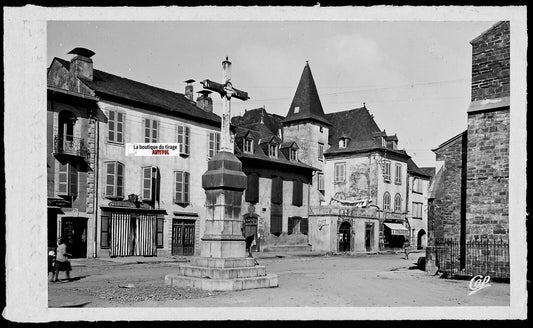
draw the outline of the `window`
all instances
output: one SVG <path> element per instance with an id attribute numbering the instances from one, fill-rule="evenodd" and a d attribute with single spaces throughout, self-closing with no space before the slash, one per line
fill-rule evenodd
<path id="1" fill-rule="evenodd" d="M 184 156 L 188 156 L 190 153 L 190 129 L 188 126 L 178 125 L 177 130 L 177 141 L 179 144 L 179 151 L 180 155 Z"/>
<path id="2" fill-rule="evenodd" d="M 149 119 L 144 119 L 145 133 L 145 143 L 156 143 L 158 140 L 158 122 L 157 120 Z"/>
<path id="3" fill-rule="evenodd" d="M 413 183 L 413 192 L 420 193 L 422 193 L 422 180 L 417 178 L 414 178 Z"/>
<path id="4" fill-rule="evenodd" d="M 105 192 L 105 196 L 109 198 L 124 198 L 124 164 L 114 161 L 116 162 L 106 162 L 105 165 L 106 169 Z"/>
<path id="5" fill-rule="evenodd" d="M 346 171 L 345 168 L 345 164 L 344 162 L 342 163 L 335 163 L 334 170 L 335 183 L 345 182 Z"/>
<path id="6" fill-rule="evenodd" d="M 319 161 L 323 161 L 324 144 L 320 143 L 318 143 L 318 159 Z"/>
<path id="7" fill-rule="evenodd" d="M 244 145 L 243 149 L 245 153 L 253 153 L 253 139 L 244 139 Z"/>
<path id="8" fill-rule="evenodd" d="M 296 161 L 297 159 L 297 150 L 295 149 L 290 149 L 290 161 Z"/>
<path id="9" fill-rule="evenodd" d="M 185 205 L 189 204 L 189 173 L 182 171 L 175 171 L 175 185 L 174 202 L 181 205 Z"/>
<path id="10" fill-rule="evenodd" d="M 299 106 L 295 106 L 294 110 L 294 114 L 299 113 L 299 108 L 300 110 Z"/>
<path id="11" fill-rule="evenodd" d="M 163 248 L 163 236 L 164 218 L 157 218 L 156 231 L 156 247 L 159 248 Z"/>
<path id="12" fill-rule="evenodd" d="M 318 184 L 317 188 L 323 195 L 325 190 L 324 185 L 324 174 L 322 173 L 318 173 L 317 178 L 317 184 Z"/>
<path id="13" fill-rule="evenodd" d="M 391 173 L 390 174 L 391 169 L 391 165 L 390 161 L 385 161 L 387 160 L 383 161 L 383 173 L 384 179 L 387 183 L 388 182 L 390 181 L 390 177 Z"/>
<path id="14" fill-rule="evenodd" d="M 142 167 L 142 201 L 153 201 L 158 200 L 156 196 L 157 189 L 158 185 L 158 171 L 156 167 Z"/>
<path id="15" fill-rule="evenodd" d="M 308 235 L 308 218 L 302 218 L 300 221 L 300 232 L 305 235 Z"/>
<path id="16" fill-rule="evenodd" d="M 401 185 L 402 181 L 402 169 L 401 164 L 396 164 L 395 166 L 396 170 L 395 179 L 395 184 L 397 184 Z"/>
<path id="17" fill-rule="evenodd" d="M 208 159 L 212 159 L 220 149 L 220 133 L 216 132 L 211 132 L 209 133 L 208 142 Z"/>
<path id="18" fill-rule="evenodd" d="M 62 195 L 66 195 L 77 196 L 78 194 L 78 172 L 77 168 L 72 165 L 68 163 L 64 164 L 59 163 L 59 171 L 58 194 Z"/>
<path id="19" fill-rule="evenodd" d="M 123 136 L 124 130 L 124 122 L 125 114 L 120 112 L 114 111 L 109 111 L 108 120 L 108 141 L 123 144 L 124 142 Z"/>
<path id="20" fill-rule="evenodd" d="M 401 212 L 401 195 L 397 193 L 395 196 L 394 207 L 394 211 L 397 212 Z"/>
<path id="21" fill-rule="evenodd" d="M 282 204 L 283 200 L 283 181 L 281 177 L 274 177 L 272 178 L 271 197 L 271 202 L 274 204 Z"/>
<path id="22" fill-rule="evenodd" d="M 296 206 L 302 206 L 303 204 L 303 183 L 299 180 L 294 180 L 293 183 L 293 195 L 292 204 Z"/>
<path id="23" fill-rule="evenodd" d="M 391 207 L 391 198 L 389 193 L 387 192 L 386 191 L 383 197 L 383 210 L 390 211 Z"/>
<path id="24" fill-rule="evenodd" d="M 250 173 L 247 177 L 247 185 L 245 193 L 245 201 L 248 202 L 252 203 L 256 203 L 258 202 L 259 194 L 259 177 L 257 173 Z"/>
<path id="25" fill-rule="evenodd" d="M 277 158 L 277 149 L 278 149 L 277 145 L 273 144 L 269 144 L 268 149 L 268 153 L 269 157 L 276 158 Z"/>
<path id="26" fill-rule="evenodd" d="M 101 216 L 101 233 L 100 244 L 100 248 L 105 249 L 109 248 L 110 246 L 111 233 L 110 232 L 111 225 L 110 223 L 109 216 Z"/>
<path id="27" fill-rule="evenodd" d="M 413 210 L 412 217 L 415 218 L 422 218 L 422 208 L 423 204 L 421 203 L 413 202 Z"/>
<path id="28" fill-rule="evenodd" d="M 339 141 L 339 148 L 346 148 L 348 143 L 348 139 L 344 138 L 341 138 Z"/>

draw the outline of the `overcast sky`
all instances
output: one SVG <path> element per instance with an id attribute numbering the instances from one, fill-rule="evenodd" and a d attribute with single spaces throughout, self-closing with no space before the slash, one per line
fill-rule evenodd
<path id="1" fill-rule="evenodd" d="M 250 101 L 232 100 L 232 115 L 239 114 L 245 110 L 265 106 L 268 112 L 286 116 L 306 61 L 309 62 L 325 113 L 361 107 L 364 102 L 380 128 L 399 137 L 399 147 L 407 151 L 419 166 L 435 166 L 435 156 L 431 149 L 466 129 L 466 111 L 470 101 L 471 61 L 471 40 L 493 25 L 495 21 L 442 22 L 282 21 L 270 22 L 248 21 L 233 22 L 195 21 L 168 22 L 154 21 L 121 22 L 103 21 L 48 21 L 47 44 L 48 65 L 54 57 L 70 59 L 69 51 L 76 47 L 85 47 L 97 53 L 92 57 L 96 69 L 159 87 L 183 93 L 186 79 L 195 79 L 195 92 L 202 90 L 199 81 L 206 79 L 221 82 L 221 62 L 227 55 L 232 63 L 232 80 L 234 87 L 249 92 Z M 219 97 L 214 95 L 214 111 L 220 115 L 221 105 Z"/>

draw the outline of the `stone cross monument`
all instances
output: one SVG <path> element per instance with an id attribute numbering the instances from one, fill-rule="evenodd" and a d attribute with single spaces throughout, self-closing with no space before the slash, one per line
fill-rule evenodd
<path id="1" fill-rule="evenodd" d="M 221 127 L 221 149 L 208 164 L 208 170 L 202 175 L 202 186 L 205 190 L 207 214 L 204 234 L 201 242 L 200 257 L 192 257 L 189 265 L 180 265 L 177 273 L 166 275 L 165 284 L 171 286 L 200 288 L 204 290 L 237 290 L 259 288 L 278 287 L 278 276 L 266 273 L 265 266 L 255 265 L 255 259 L 246 257 L 245 242 L 241 229 L 243 225 L 243 218 L 241 214 L 241 207 L 242 195 L 247 183 L 246 175 L 242 171 L 242 164 L 233 153 L 233 145 L 230 132 L 230 102 L 232 97 L 243 100 L 249 99 L 247 93 L 233 88 L 230 81 L 231 63 L 227 58 L 222 63 L 224 85 L 204 79 L 202 83 L 205 89 L 217 92 L 223 97 L 223 111 Z"/>

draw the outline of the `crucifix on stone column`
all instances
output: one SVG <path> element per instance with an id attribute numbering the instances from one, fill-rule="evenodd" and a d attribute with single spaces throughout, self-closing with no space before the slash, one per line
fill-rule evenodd
<path id="1" fill-rule="evenodd" d="M 204 88 L 218 93 L 221 95 L 223 108 L 222 112 L 221 131 L 221 138 L 220 151 L 224 151 L 233 153 L 234 151 L 233 143 L 231 139 L 230 129 L 231 113 L 231 98 L 233 97 L 242 100 L 249 100 L 248 93 L 237 89 L 233 88 L 231 81 L 231 63 L 226 56 L 226 58 L 222 63 L 223 72 L 222 70 L 222 84 L 211 81 L 207 79 L 201 82 Z"/>

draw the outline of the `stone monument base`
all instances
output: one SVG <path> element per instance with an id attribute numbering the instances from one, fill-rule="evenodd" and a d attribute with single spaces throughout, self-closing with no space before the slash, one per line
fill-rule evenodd
<path id="1" fill-rule="evenodd" d="M 188 265 L 179 265 L 177 273 L 171 274 L 165 276 L 165 285 L 175 287 L 184 287 L 197 288 L 210 291 L 234 291 L 248 289 L 278 287 L 278 276 L 274 274 L 267 274 L 265 266 L 255 265 L 255 259 L 251 258 L 215 258 L 193 257 Z"/>

